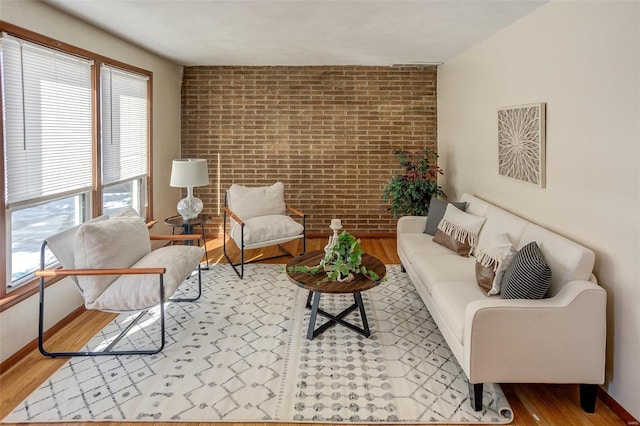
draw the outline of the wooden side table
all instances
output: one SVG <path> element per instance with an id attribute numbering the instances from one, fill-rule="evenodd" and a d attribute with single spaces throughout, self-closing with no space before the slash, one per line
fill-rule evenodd
<path id="1" fill-rule="evenodd" d="M 200 214 L 195 218 L 186 220 L 180 215 L 173 216 L 165 219 L 164 223 L 172 227 L 172 234 L 174 234 L 176 228 L 182 228 L 184 234 L 194 234 L 194 228 L 199 226 L 205 250 L 206 266 L 204 269 L 209 269 L 209 265 L 208 254 L 206 246 L 205 224 L 209 223 L 213 220 L 213 216 L 204 214 Z"/>
<path id="2" fill-rule="evenodd" d="M 311 308 L 307 339 L 311 340 L 335 324 L 340 324 L 366 337 L 370 337 L 370 332 L 363 302 L 361 292 L 377 286 L 382 281 L 386 274 L 386 268 L 380 260 L 368 254 L 363 254 L 362 263 L 367 269 L 375 271 L 380 277 L 379 281 L 373 281 L 360 274 L 355 274 L 355 279 L 350 282 L 334 282 L 318 283 L 327 276 L 323 271 L 314 275 L 302 273 L 288 272 L 289 267 L 298 265 L 311 266 L 317 265 L 325 255 L 325 251 L 314 251 L 294 257 L 287 263 L 287 274 L 290 279 L 299 286 L 309 291 L 306 304 L 306 308 Z M 319 308 L 320 296 L 324 293 L 342 294 L 353 293 L 355 303 L 336 315 L 330 314 Z M 342 319 L 357 308 L 359 309 L 362 321 L 361 328 Z M 330 321 L 315 329 L 315 325 L 318 313 Z"/>

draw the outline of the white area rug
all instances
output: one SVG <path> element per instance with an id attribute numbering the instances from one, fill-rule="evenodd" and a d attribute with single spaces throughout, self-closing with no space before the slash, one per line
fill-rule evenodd
<path id="1" fill-rule="evenodd" d="M 304 308 L 307 292 L 288 281 L 282 266 L 254 264 L 245 268 L 245 280 L 240 280 L 227 265 L 214 265 L 210 271 L 203 271 L 203 297 L 195 303 L 171 303 L 167 305 L 167 345 L 162 353 L 152 356 L 73 358 L 3 420 L 7 422 L 76 420 L 157 421 L 352 422 L 433 423 L 509 423 L 512 418 L 511 410 L 499 386 L 485 384 L 483 412 L 474 412 L 469 404 L 466 378 L 408 278 L 397 265 L 387 266 L 387 280 L 377 287 L 362 293 L 372 334 L 370 338 L 365 338 L 338 324 L 311 341 L 305 339 L 310 310 Z M 159 328 L 149 317 L 134 332 L 129 342 L 120 342 L 120 346 L 148 344 L 149 336 L 157 336 Z M 321 308 L 336 313 L 353 302 L 352 295 L 322 295 Z M 93 338 L 88 347 L 104 345 L 129 318 L 122 314 L 118 319 Z M 360 324 L 359 315 L 354 311 L 346 320 Z M 319 326 L 325 320 L 318 316 Z"/>

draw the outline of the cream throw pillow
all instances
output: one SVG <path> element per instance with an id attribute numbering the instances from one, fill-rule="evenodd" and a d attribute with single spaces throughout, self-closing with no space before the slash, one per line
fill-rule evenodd
<path id="1" fill-rule="evenodd" d="M 228 207 L 233 212 L 243 221 L 256 217 L 268 215 L 286 215 L 286 207 L 284 199 L 284 184 L 281 182 L 277 182 L 271 186 L 257 187 L 250 187 L 234 184 L 230 187 L 228 197 Z"/>
<path id="2" fill-rule="evenodd" d="M 438 225 L 438 229 L 449 235 L 454 237 L 458 241 L 463 242 L 467 241 L 472 248 L 476 246 L 480 230 L 486 219 L 481 216 L 476 216 L 462 211 L 453 205 L 448 204 L 443 218 Z"/>
<path id="3" fill-rule="evenodd" d="M 151 248 L 148 229 L 143 221 L 138 218 L 117 217 L 99 222 L 88 222 L 81 226 L 76 233 L 74 253 L 76 269 L 128 268 L 150 252 Z M 105 275 L 103 276 L 78 276 L 78 284 L 85 300 L 85 304 L 88 308 L 118 276 Z"/>

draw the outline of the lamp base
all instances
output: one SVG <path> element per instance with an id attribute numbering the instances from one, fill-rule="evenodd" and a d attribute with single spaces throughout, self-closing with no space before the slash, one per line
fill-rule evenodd
<path id="1" fill-rule="evenodd" d="M 203 203 L 200 199 L 189 194 L 186 198 L 180 200 L 177 205 L 177 209 L 178 211 L 185 221 L 191 219 L 197 218 L 203 208 Z"/>

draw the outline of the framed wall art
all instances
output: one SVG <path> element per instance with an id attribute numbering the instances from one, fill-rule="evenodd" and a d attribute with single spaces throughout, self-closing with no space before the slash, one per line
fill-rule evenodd
<path id="1" fill-rule="evenodd" d="M 505 107 L 498 110 L 498 152 L 499 174 L 505 176 L 536 185 L 545 188 L 545 102 L 525 105 Z"/>

